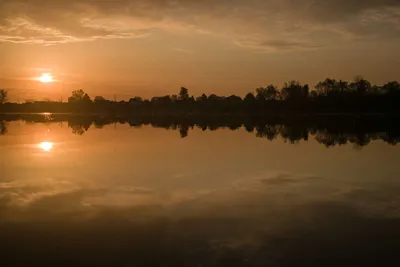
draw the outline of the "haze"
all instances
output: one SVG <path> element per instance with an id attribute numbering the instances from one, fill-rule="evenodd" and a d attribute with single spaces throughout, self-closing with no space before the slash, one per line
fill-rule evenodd
<path id="1" fill-rule="evenodd" d="M 101 95 L 110 99 L 116 96 L 119 101 L 137 95 L 145 97 L 177 93 L 181 85 L 187 87 L 193 95 L 214 93 L 225 95 L 236 94 L 241 96 L 257 87 L 271 83 L 279 85 L 288 80 L 296 79 L 311 85 L 327 77 L 350 80 L 356 75 L 361 75 L 373 82 L 379 84 L 398 79 L 400 58 L 398 51 L 400 43 L 400 0 L 267 0 L 176 1 L 158 0 L 151 1 L 139 0 L 111 1 L 71 0 L 0 0 L 0 87 L 10 91 L 10 101 L 41 100 L 66 98 L 72 90 L 83 89 L 90 95 Z M 42 84 L 37 80 L 44 72 L 53 75 L 56 82 Z"/>

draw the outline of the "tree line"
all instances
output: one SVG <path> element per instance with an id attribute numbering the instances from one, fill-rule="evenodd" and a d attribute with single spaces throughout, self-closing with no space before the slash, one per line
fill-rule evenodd
<path id="1" fill-rule="evenodd" d="M 182 112 L 189 113 L 232 113 L 249 112 L 253 113 L 274 112 L 343 112 L 347 113 L 358 112 L 394 112 L 400 111 L 400 84 L 396 81 L 389 82 L 381 86 L 375 85 L 361 77 L 357 77 L 351 82 L 327 78 L 323 81 L 317 83 L 311 91 L 308 84 L 302 84 L 298 81 L 288 81 L 280 89 L 276 86 L 271 84 L 264 87 L 260 87 L 242 97 L 234 95 L 228 96 L 209 95 L 203 94 L 197 97 L 191 96 L 187 88 L 181 87 L 179 93 L 174 95 L 157 96 L 147 99 L 137 96 L 129 99 L 129 101 L 112 101 L 100 96 L 96 96 L 92 99 L 89 95 L 82 90 L 73 91 L 67 102 L 35 101 L 22 104 L 6 103 L 8 93 L 4 90 L 0 90 L 0 111 L 55 112 L 84 112 L 107 113 L 167 113 L 178 113 Z"/>

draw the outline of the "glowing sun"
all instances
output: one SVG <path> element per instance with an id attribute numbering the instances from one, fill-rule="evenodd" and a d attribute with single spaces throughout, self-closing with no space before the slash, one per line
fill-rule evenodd
<path id="1" fill-rule="evenodd" d="M 50 83 L 54 82 L 54 79 L 52 75 L 48 73 L 46 73 L 42 74 L 39 78 L 39 81 L 43 83 Z"/>
<path id="2" fill-rule="evenodd" d="M 49 142 L 43 142 L 39 144 L 39 148 L 43 150 L 44 151 L 48 152 L 52 150 L 53 146 L 53 143 Z"/>

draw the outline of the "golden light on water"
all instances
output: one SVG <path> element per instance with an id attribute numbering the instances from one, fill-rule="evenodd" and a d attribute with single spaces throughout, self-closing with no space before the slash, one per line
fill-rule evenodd
<path id="1" fill-rule="evenodd" d="M 43 150 L 44 151 L 48 152 L 52 150 L 53 148 L 53 143 L 51 142 L 43 142 L 39 144 L 39 148 Z"/>
<path id="2" fill-rule="evenodd" d="M 53 76 L 49 73 L 45 73 L 43 74 L 39 77 L 39 81 L 43 83 L 50 83 L 54 82 L 54 80 Z"/>

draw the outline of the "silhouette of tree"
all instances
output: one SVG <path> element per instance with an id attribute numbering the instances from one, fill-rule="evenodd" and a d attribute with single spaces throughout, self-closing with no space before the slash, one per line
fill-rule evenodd
<path id="1" fill-rule="evenodd" d="M 7 91 L 4 89 L 0 89 L 0 104 L 3 104 L 7 101 L 8 97 L 8 91 Z"/>
<path id="2" fill-rule="evenodd" d="M 174 95 L 171 95 L 171 101 L 173 102 L 177 102 L 179 99 L 177 95 L 176 94 L 172 94 Z"/>
<path id="3" fill-rule="evenodd" d="M 316 90 L 314 90 L 310 92 L 310 96 L 311 98 L 315 98 L 318 97 L 318 94 Z"/>
<path id="4" fill-rule="evenodd" d="M 82 102 L 87 103 L 91 103 L 92 101 L 89 96 L 90 95 L 86 94 L 83 96 Z"/>
<path id="5" fill-rule="evenodd" d="M 160 97 L 154 97 L 151 99 L 151 103 L 156 106 L 160 107 L 167 106 L 171 103 L 172 103 L 171 97 L 168 95 Z"/>
<path id="6" fill-rule="evenodd" d="M 138 96 L 136 96 L 134 97 L 129 99 L 129 104 L 132 105 L 140 105 L 144 103 L 142 102 L 144 102 L 142 98 Z"/>
<path id="7" fill-rule="evenodd" d="M 393 81 L 388 83 L 384 85 L 383 84 L 382 91 L 385 93 L 392 95 L 396 94 L 400 94 L 400 83 L 396 81 Z"/>
<path id="8" fill-rule="evenodd" d="M 210 103 L 216 105 L 214 104 L 221 103 L 221 101 L 223 101 L 225 97 L 218 96 L 214 94 L 211 94 L 208 98 L 208 100 Z"/>
<path id="9" fill-rule="evenodd" d="M 193 108 L 196 101 L 195 100 L 194 96 L 190 96 L 192 97 L 189 97 L 188 101 L 189 107 Z"/>
<path id="10" fill-rule="evenodd" d="M 72 96 L 68 98 L 68 102 L 71 103 L 87 103 L 92 102 L 89 96 L 81 89 L 79 90 L 75 90 L 72 92 Z"/>
<path id="11" fill-rule="evenodd" d="M 82 101 L 85 94 L 85 93 L 81 88 L 80 90 L 76 90 L 72 91 L 72 96 L 68 98 L 68 102 L 75 102 Z"/>
<path id="12" fill-rule="evenodd" d="M 364 95 L 371 90 L 371 83 L 363 78 L 362 76 L 356 76 L 353 83 L 350 84 L 350 88 L 351 88 L 353 92 L 357 93 L 359 95 Z"/>
<path id="13" fill-rule="evenodd" d="M 150 101 L 137 96 L 127 101 L 112 102 L 101 96 L 96 96 L 93 103 L 89 95 L 82 90 L 74 90 L 68 100 L 68 104 L 50 101 L 32 101 L 23 104 L 11 103 L 1 105 L 0 112 L 48 112 L 57 113 L 70 112 L 74 113 L 85 112 L 119 115 L 140 114 L 155 115 L 166 114 L 170 115 L 207 114 L 235 114 L 240 113 L 261 116 L 285 112 L 292 114 L 297 111 L 303 114 L 322 113 L 393 113 L 400 112 L 400 85 L 397 81 L 390 82 L 382 86 L 374 85 L 361 77 L 356 77 L 354 82 L 350 83 L 345 81 L 328 78 L 316 84 L 314 90 L 310 92 L 309 85 L 303 85 L 298 81 L 290 81 L 284 84 L 280 91 L 273 85 L 257 88 L 255 93 L 248 93 L 244 98 L 234 95 L 226 97 L 213 94 L 207 96 L 203 94 L 196 98 L 189 95 L 189 89 L 182 87 L 178 95 L 153 96 Z M 5 103 L 7 96 L 7 92 L 0 89 L 0 103 Z"/>
<path id="14" fill-rule="evenodd" d="M 184 101 L 189 99 L 189 92 L 187 88 L 183 87 L 181 87 L 178 98 L 179 100 L 183 100 Z"/>
<path id="15" fill-rule="evenodd" d="M 197 100 L 195 101 L 200 102 L 206 102 L 208 99 L 206 95 L 204 94 L 203 94 L 195 99 Z"/>
<path id="16" fill-rule="evenodd" d="M 327 96 L 338 89 L 338 83 L 337 81 L 333 79 L 327 78 L 326 80 L 318 83 L 315 87 L 316 91 L 318 96 Z"/>
<path id="17" fill-rule="evenodd" d="M 95 96 L 94 101 L 96 103 L 103 103 L 108 101 L 103 97 L 101 96 Z"/>
<path id="18" fill-rule="evenodd" d="M 285 100 L 297 100 L 307 98 L 309 93 L 309 89 L 308 85 L 302 86 L 299 81 L 293 81 L 286 82 L 283 87 L 281 93 L 282 98 Z"/>
<path id="19" fill-rule="evenodd" d="M 256 100 L 266 100 L 266 89 L 262 87 L 258 87 L 260 88 L 256 88 L 256 97 L 255 95 Z"/>
<path id="20" fill-rule="evenodd" d="M 277 100 L 279 96 L 279 92 L 276 86 L 271 84 L 266 87 L 266 99 L 269 100 Z"/>
<path id="21" fill-rule="evenodd" d="M 240 97 L 233 95 L 230 96 L 225 98 L 224 101 L 227 106 L 227 108 L 231 110 L 231 109 L 235 109 L 242 103 L 242 99 Z"/>
<path id="22" fill-rule="evenodd" d="M 349 89 L 349 85 L 347 81 L 345 81 L 339 80 L 338 84 L 337 84 L 339 92 L 342 94 L 346 93 L 346 91 L 347 93 Z"/>
<path id="23" fill-rule="evenodd" d="M 380 86 L 376 85 L 371 85 L 371 87 L 370 87 L 368 92 L 366 92 L 372 95 L 377 95 L 381 93 L 382 92 L 382 88 Z"/>
<path id="24" fill-rule="evenodd" d="M 248 92 L 250 93 L 247 93 L 244 99 L 245 102 L 249 104 L 250 104 L 254 103 L 255 99 L 256 99 L 253 93 L 252 92 Z"/>
<path id="25" fill-rule="evenodd" d="M 304 98 L 308 98 L 310 93 L 309 85 L 307 84 L 305 84 L 302 88 L 303 99 Z"/>
<path id="26" fill-rule="evenodd" d="M 334 79 L 333 79 L 328 78 L 323 81 L 320 82 L 315 85 L 315 91 L 310 92 L 315 98 L 315 95 L 322 97 L 329 96 L 337 96 L 342 95 L 347 92 L 348 92 L 348 82 L 347 82 L 340 80 L 338 81 Z"/>
<path id="27" fill-rule="evenodd" d="M 256 99 L 259 100 L 273 100 L 278 99 L 278 96 L 279 92 L 276 86 L 272 85 L 268 85 L 268 86 L 264 88 L 262 87 L 256 89 Z"/>

